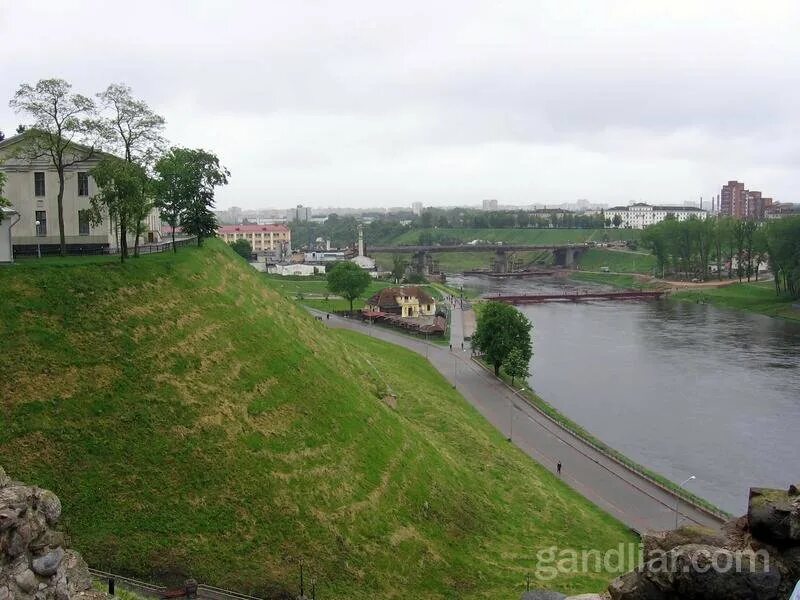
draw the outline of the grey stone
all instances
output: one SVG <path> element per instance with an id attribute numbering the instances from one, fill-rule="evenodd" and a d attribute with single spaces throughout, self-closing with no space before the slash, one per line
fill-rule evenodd
<path id="1" fill-rule="evenodd" d="M 51 526 L 55 526 L 59 522 L 62 510 L 62 506 L 60 500 L 55 494 L 48 490 L 42 490 L 39 497 L 39 509 L 45 516 L 47 524 Z"/>
<path id="2" fill-rule="evenodd" d="M 55 574 L 65 554 L 63 549 L 59 547 L 44 555 L 36 558 L 31 561 L 31 569 L 38 575 L 44 577 L 49 577 Z"/>
<path id="3" fill-rule="evenodd" d="M 17 586 L 24 592 L 29 594 L 36 590 L 39 582 L 34 573 L 31 570 L 27 569 L 14 577 L 14 580 Z"/>
<path id="4" fill-rule="evenodd" d="M 10 485 L 11 481 L 10 477 L 8 476 L 2 466 L 0 466 L 0 488 L 3 488 L 9 485 Z"/>
<path id="5" fill-rule="evenodd" d="M 562 600 L 567 599 L 565 595 L 558 592 L 546 590 L 532 590 L 524 593 L 521 600 Z"/>

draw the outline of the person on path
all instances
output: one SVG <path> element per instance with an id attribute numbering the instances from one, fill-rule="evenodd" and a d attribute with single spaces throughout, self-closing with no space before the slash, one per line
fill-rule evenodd
<path id="1" fill-rule="evenodd" d="M 558 461 L 556 467 L 558 476 L 561 476 L 562 469 L 562 465 L 561 461 Z"/>

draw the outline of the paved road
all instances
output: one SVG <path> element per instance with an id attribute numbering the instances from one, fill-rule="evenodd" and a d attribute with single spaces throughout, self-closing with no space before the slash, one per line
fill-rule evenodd
<path id="1" fill-rule="evenodd" d="M 463 339 L 463 314 L 460 308 L 454 306 L 451 335 L 453 350 L 356 320 L 332 316 L 324 321 L 330 326 L 355 330 L 407 348 L 426 357 L 488 421 L 512 439 L 513 443 L 538 462 L 554 471 L 557 461 L 563 462 L 562 477 L 568 485 L 633 529 L 639 532 L 674 528 L 676 519 L 676 506 L 680 525 L 693 523 L 719 528 L 721 520 L 700 509 L 678 500 L 676 496 L 593 448 L 539 412 L 508 386 L 470 359 L 469 342 L 464 344 L 465 350 L 460 350 Z M 324 318 L 324 313 L 310 311 Z"/>

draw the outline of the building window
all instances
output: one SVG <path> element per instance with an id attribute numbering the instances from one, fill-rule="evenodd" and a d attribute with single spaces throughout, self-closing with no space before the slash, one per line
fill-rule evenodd
<path id="1" fill-rule="evenodd" d="M 78 172 L 77 176 L 78 186 L 78 196 L 89 196 L 89 186 L 88 173 L 84 172 Z"/>
<path id="2" fill-rule="evenodd" d="M 46 195 L 45 184 L 45 172 L 34 172 L 34 193 L 36 197 L 43 197 Z"/>
<path id="3" fill-rule="evenodd" d="M 79 210 L 78 213 L 79 235 L 90 235 L 90 230 L 89 215 L 88 210 Z"/>
<path id="4" fill-rule="evenodd" d="M 47 226 L 46 211 L 35 211 L 36 231 L 36 236 L 47 236 Z"/>

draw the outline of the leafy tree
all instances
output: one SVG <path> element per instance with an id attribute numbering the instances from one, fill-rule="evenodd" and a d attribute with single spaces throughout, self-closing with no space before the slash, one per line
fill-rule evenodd
<path id="1" fill-rule="evenodd" d="M 405 274 L 408 264 L 404 257 L 399 254 L 395 254 L 392 258 L 392 264 L 391 275 L 392 279 L 395 283 L 399 283 L 403 278 Z"/>
<path id="2" fill-rule="evenodd" d="M 97 95 L 103 107 L 110 113 L 101 120 L 102 132 L 113 150 L 120 154 L 129 162 L 135 162 L 144 166 L 152 165 L 156 157 L 160 153 L 165 141 L 162 135 L 165 123 L 164 118 L 156 113 L 144 102 L 133 97 L 131 88 L 122 84 L 112 84 L 103 92 Z"/>
<path id="3" fill-rule="evenodd" d="M 5 137 L 5 133 L 1 130 L 0 131 L 0 142 L 4 140 L 6 136 Z"/>
<path id="4" fill-rule="evenodd" d="M 120 258 L 123 262 L 128 256 L 127 234 L 131 226 L 135 227 L 142 213 L 146 211 L 149 200 L 147 191 L 148 179 L 146 172 L 138 165 L 110 156 L 102 160 L 91 172 L 100 192 L 91 199 L 90 220 L 96 224 L 102 222 L 104 210 L 118 224 L 120 236 Z"/>
<path id="5" fill-rule="evenodd" d="M 612 220 L 612 223 L 615 228 L 619 228 L 623 221 L 621 215 L 617 214 L 615 214 Z"/>
<path id="6" fill-rule="evenodd" d="M 21 134 L 25 132 L 27 128 L 26 127 L 24 124 L 19 124 L 16 129 L 16 133 L 19 134 Z"/>
<path id="7" fill-rule="evenodd" d="M 530 376 L 529 369 L 529 359 L 526 359 L 523 351 L 519 347 L 514 347 L 507 356 L 503 368 L 506 373 L 512 378 L 512 386 L 514 386 L 516 378 L 525 379 Z"/>
<path id="8" fill-rule="evenodd" d="M 175 248 L 174 233 L 179 219 L 184 232 L 197 237 L 198 246 L 202 244 L 202 238 L 215 235 L 217 224 L 216 217 L 212 210 L 214 205 L 214 190 L 218 186 L 227 184 L 230 172 L 220 164 L 219 159 L 213 154 L 201 149 L 172 148 L 169 153 L 156 163 L 155 169 L 159 176 L 156 186 L 158 198 L 157 203 L 165 219 L 173 228 L 173 248 Z"/>
<path id="9" fill-rule="evenodd" d="M 353 301 L 361 296 L 370 284 L 371 278 L 369 274 L 354 263 L 349 261 L 343 261 L 335 264 L 327 274 L 327 287 L 330 292 L 341 296 L 349 301 L 350 305 L 351 314 L 353 310 Z"/>
<path id="10" fill-rule="evenodd" d="M 230 245 L 235 252 L 247 260 L 249 260 L 252 254 L 252 247 L 249 241 L 245 239 L 238 239 L 230 243 Z"/>
<path id="11" fill-rule="evenodd" d="M 61 79 L 42 79 L 34 85 L 22 84 L 9 104 L 15 111 L 27 114 L 32 120 L 31 127 L 22 130 L 28 133 L 19 156 L 32 160 L 46 158 L 58 175 L 59 185 L 57 199 L 57 210 L 61 256 L 66 255 L 66 247 L 63 208 L 63 199 L 65 184 L 65 171 L 95 156 L 98 143 L 97 135 L 100 129 L 94 119 L 95 105 L 91 98 L 71 92 L 72 85 Z"/>
<path id="12" fill-rule="evenodd" d="M 770 222 L 765 227 L 765 234 L 770 264 L 774 277 L 776 293 L 784 292 L 794 298 L 800 298 L 800 217 L 794 217 Z"/>
<path id="13" fill-rule="evenodd" d="M 472 344 L 483 353 L 494 368 L 495 375 L 499 374 L 500 369 L 507 359 L 512 350 L 518 349 L 527 363 L 531 359 L 532 353 L 531 334 L 532 324 L 523 314 L 510 305 L 499 302 L 487 302 L 479 313 L 476 331 L 473 337 Z"/>

